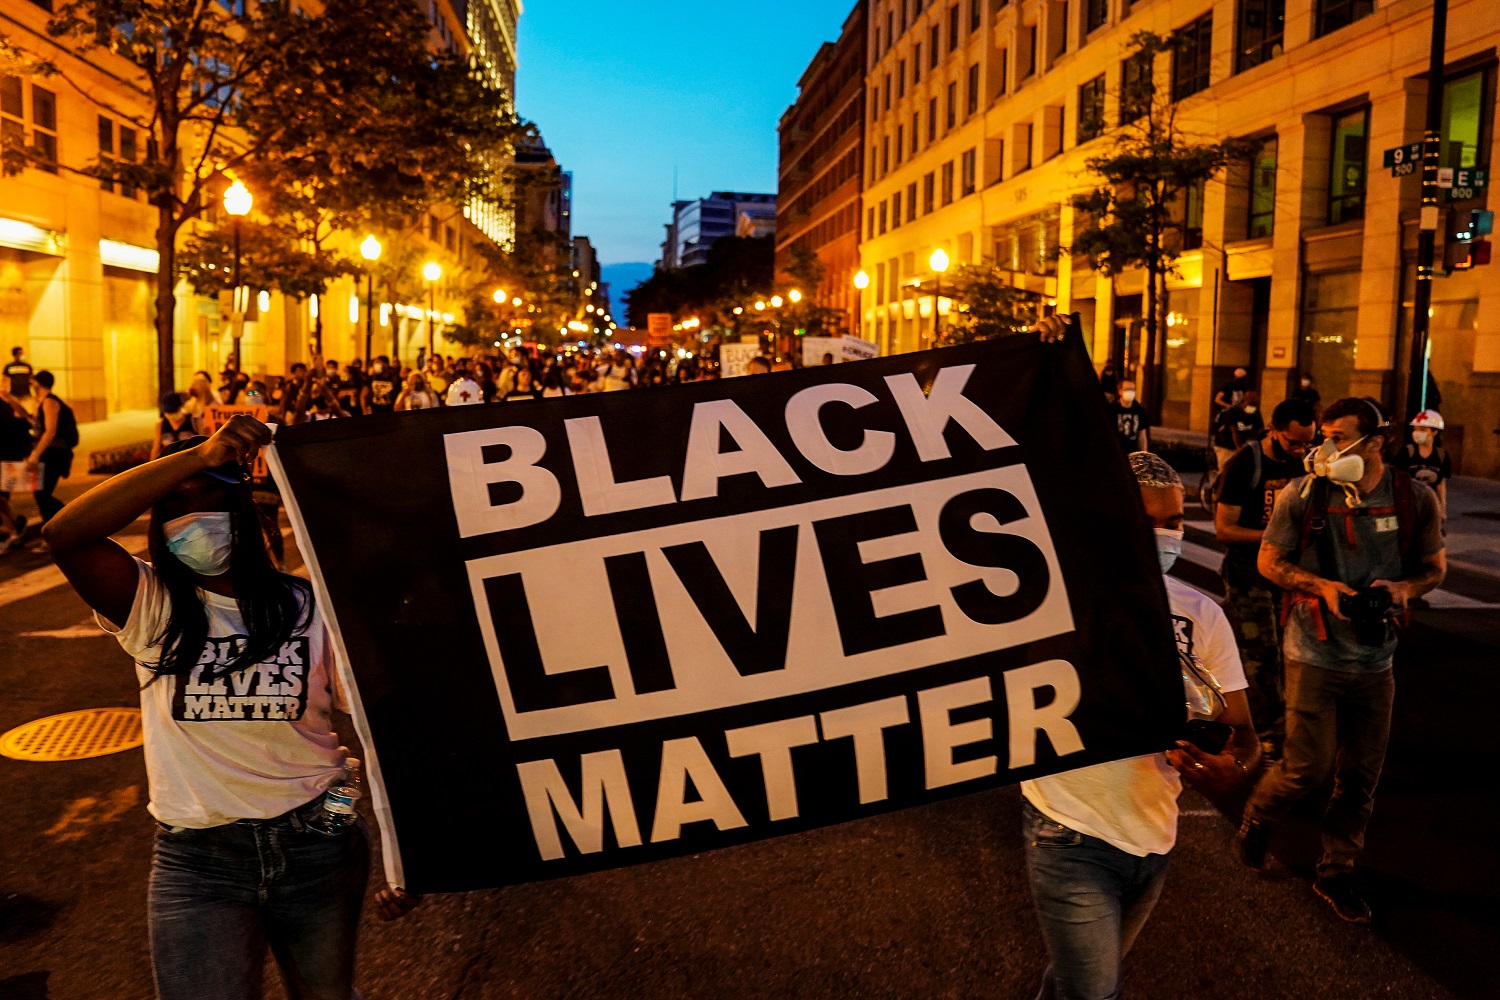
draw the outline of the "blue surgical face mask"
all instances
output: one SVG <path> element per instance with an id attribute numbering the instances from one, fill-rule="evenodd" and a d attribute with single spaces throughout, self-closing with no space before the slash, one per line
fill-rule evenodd
<path id="1" fill-rule="evenodd" d="M 181 516 L 165 523 L 163 528 L 168 550 L 188 568 L 199 575 L 211 577 L 221 575 L 229 569 L 233 538 L 229 512 L 201 512 Z"/>
<path id="2" fill-rule="evenodd" d="M 1160 566 L 1163 574 L 1170 570 L 1182 553 L 1184 529 L 1155 528 L 1156 544 Z"/>

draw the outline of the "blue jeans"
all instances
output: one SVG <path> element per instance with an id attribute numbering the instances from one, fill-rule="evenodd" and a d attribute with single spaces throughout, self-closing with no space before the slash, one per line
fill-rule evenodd
<path id="1" fill-rule="evenodd" d="M 358 926 L 370 865 L 369 837 L 362 820 L 345 832 L 332 837 L 309 828 L 305 821 L 321 808 L 321 797 L 277 819 L 237 822 L 206 829 L 159 829 L 155 840 L 148 906 L 154 977 L 159 1000 L 260 1000 L 266 948 L 272 949 L 291 1000 L 351 1000 Z"/>
<path id="2" fill-rule="evenodd" d="M 1121 963 L 1149 916 L 1162 890 L 1170 855 L 1136 857 L 1101 840 L 1053 822 L 1023 798 L 1022 808 L 1027 870 L 1040 926 L 1050 959 L 1037 1000 L 1118 1000 L 1122 990 Z"/>

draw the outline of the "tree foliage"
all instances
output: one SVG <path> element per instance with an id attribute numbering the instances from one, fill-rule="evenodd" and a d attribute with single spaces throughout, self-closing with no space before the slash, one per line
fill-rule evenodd
<path id="1" fill-rule="evenodd" d="M 710 247 L 705 264 L 687 268 L 661 269 L 625 295 L 630 325 L 644 329 L 650 312 L 666 312 L 681 317 L 696 314 L 722 315 L 754 298 L 769 296 L 774 285 L 774 237 L 733 237 L 725 236 Z"/>
<path id="2" fill-rule="evenodd" d="M 961 266 L 955 273 L 951 295 L 955 306 L 943 326 L 938 342 L 939 346 L 950 346 L 1027 332 L 1035 323 L 1038 313 L 1037 296 L 1012 286 L 1009 272 L 991 263 Z"/>

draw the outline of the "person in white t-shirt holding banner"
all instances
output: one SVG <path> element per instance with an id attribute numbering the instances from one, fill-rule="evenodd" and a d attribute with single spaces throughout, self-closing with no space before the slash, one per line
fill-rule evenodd
<path id="1" fill-rule="evenodd" d="M 1246 780 L 1258 761 L 1259 742 L 1249 715 L 1245 678 L 1231 626 L 1217 603 L 1174 577 L 1164 577 L 1184 672 L 1194 678 L 1194 691 L 1210 690 L 1214 721 L 1233 728 L 1219 753 L 1211 753 L 1183 739 L 1167 752 L 1100 764 L 1023 782 L 1023 825 L 1029 881 L 1050 959 L 1038 1000 L 1118 998 L 1122 988 L 1121 964 L 1160 896 L 1177 831 L 1178 799 L 1183 779 L 1206 793 L 1222 794 Z M 1180 553 L 1183 530 L 1183 487 L 1175 471 L 1151 452 L 1130 454 L 1147 516 L 1155 529 L 1163 574 Z"/>
<path id="2" fill-rule="evenodd" d="M 267 945 L 272 947 L 290 995 L 308 1000 L 350 1000 L 358 925 L 369 871 L 370 841 L 362 820 L 340 829 L 324 817 L 324 794 L 344 773 L 345 752 L 332 728 L 331 712 L 346 705 L 336 678 L 328 633 L 308 583 L 275 570 L 251 494 L 248 468 L 271 432 L 248 415 L 235 415 L 213 435 L 175 443 L 161 458 L 116 476 L 81 496 L 50 520 L 43 533 L 60 570 L 137 664 L 151 814 L 158 823 L 148 900 L 154 978 L 160 1000 L 258 999 Z M 110 538 L 148 511 L 150 563 L 135 558 Z M 387 918 L 409 908 L 411 898 L 386 890 L 379 903 Z"/>

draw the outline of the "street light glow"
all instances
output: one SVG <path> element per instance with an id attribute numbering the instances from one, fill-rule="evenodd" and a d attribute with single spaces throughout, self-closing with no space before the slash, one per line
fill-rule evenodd
<path id="1" fill-rule="evenodd" d="M 493 294 L 493 298 L 496 303 L 503 305 L 507 298 L 505 290 L 501 289 L 497 289 Z"/>
<path id="2" fill-rule="evenodd" d="M 940 273 L 946 272 L 949 266 L 949 257 L 943 249 L 940 247 L 934 250 L 929 260 L 930 267 L 934 271 Z"/>
<path id="3" fill-rule="evenodd" d="M 779 295 L 773 295 L 770 301 L 771 306 L 775 308 L 780 308 L 784 303 L 783 298 Z"/>
<path id="4" fill-rule="evenodd" d="M 253 197 L 251 193 L 240 180 L 236 179 L 233 183 L 225 192 L 223 198 L 224 209 L 230 216 L 241 217 L 248 214 L 253 204 Z"/>
<path id="5" fill-rule="evenodd" d="M 442 272 L 441 266 L 436 261 L 429 261 L 423 267 L 423 275 L 426 280 L 430 282 L 435 282 L 440 279 Z"/>
<path id="6" fill-rule="evenodd" d="M 374 235 L 372 234 L 366 236 L 360 245 L 360 252 L 363 258 L 372 262 L 378 260 L 381 255 L 382 249 L 382 245 Z"/>
<path id="7" fill-rule="evenodd" d="M 741 315 L 743 312 L 743 308 L 738 306 L 733 308 L 733 315 Z"/>
<path id="8" fill-rule="evenodd" d="M 802 299 L 802 293 L 798 289 L 793 289 L 788 293 L 788 297 L 792 303 L 799 303 Z"/>
<path id="9" fill-rule="evenodd" d="M 518 307 L 522 305 L 522 299 L 518 297 L 513 298 L 511 303 L 513 307 Z"/>
<path id="10" fill-rule="evenodd" d="M 868 287 L 871 279 L 865 270 L 861 269 L 854 275 L 853 282 L 856 288 L 862 290 Z"/>
<path id="11" fill-rule="evenodd" d="M 753 307 L 758 311 L 766 309 L 766 303 L 763 301 L 757 301 Z"/>

